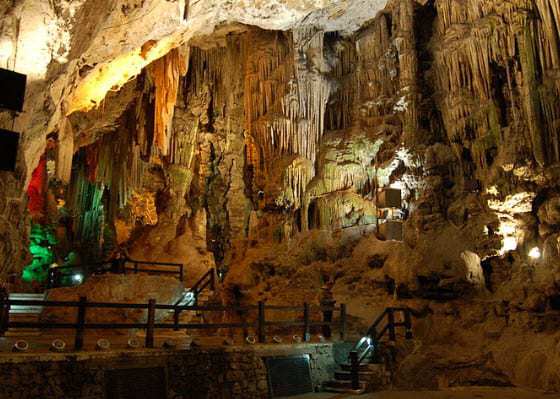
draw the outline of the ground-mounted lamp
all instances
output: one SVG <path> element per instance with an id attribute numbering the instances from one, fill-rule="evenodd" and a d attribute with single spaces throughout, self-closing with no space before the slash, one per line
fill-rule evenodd
<path id="1" fill-rule="evenodd" d="M 321 334 L 317 335 L 317 337 L 318 341 L 322 343 L 325 342 L 326 342 L 326 338 Z"/>
<path id="2" fill-rule="evenodd" d="M 96 345 L 96 349 L 100 351 L 105 351 L 110 349 L 111 345 L 110 341 L 106 339 L 102 338 L 102 339 L 97 340 Z"/>
<path id="3" fill-rule="evenodd" d="M 50 348 L 51 351 L 56 352 L 64 352 L 66 348 L 66 342 L 61 339 L 56 339 L 52 341 Z"/>
<path id="4" fill-rule="evenodd" d="M 292 338 L 292 340 L 294 343 L 298 343 L 298 344 L 302 342 L 302 337 L 298 335 L 294 335 Z"/>
<path id="5" fill-rule="evenodd" d="M 274 343 L 279 344 L 283 342 L 282 338 L 279 336 L 274 336 L 272 339 Z"/>
<path id="6" fill-rule="evenodd" d="M 12 349 L 15 352 L 26 352 L 29 348 L 29 344 L 27 341 L 23 340 L 19 340 L 15 342 Z"/>
<path id="7" fill-rule="evenodd" d="M 127 342 L 127 346 L 132 349 L 136 349 L 140 348 L 141 344 L 139 340 L 136 338 L 129 338 Z"/>
<path id="8" fill-rule="evenodd" d="M 254 345 L 256 342 L 257 341 L 255 336 L 254 335 L 250 335 L 245 338 L 246 343 L 251 344 L 249 345 Z"/>

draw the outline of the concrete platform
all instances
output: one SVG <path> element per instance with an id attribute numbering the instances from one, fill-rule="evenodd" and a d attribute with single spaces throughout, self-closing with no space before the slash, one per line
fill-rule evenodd
<path id="1" fill-rule="evenodd" d="M 294 396 L 289 399 L 340 399 L 345 398 L 378 399 L 553 399 L 560 398 L 560 393 L 549 393 L 513 388 L 475 387 L 466 387 L 464 388 L 459 388 L 436 391 L 385 391 L 361 395 L 359 396 L 322 393 Z"/>

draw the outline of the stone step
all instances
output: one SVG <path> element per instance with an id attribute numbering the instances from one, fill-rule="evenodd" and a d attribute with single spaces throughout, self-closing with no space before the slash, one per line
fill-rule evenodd
<path id="1" fill-rule="evenodd" d="M 362 371 L 369 371 L 374 367 L 378 366 L 382 366 L 382 364 L 376 363 L 361 363 L 359 366 L 359 370 Z M 347 363 L 343 363 L 339 365 L 340 369 L 344 371 L 350 371 L 353 369 L 352 368 L 351 364 Z"/>
<path id="2" fill-rule="evenodd" d="M 334 380 L 323 383 L 323 389 L 328 392 L 338 393 L 357 394 L 362 394 L 366 392 L 367 387 L 365 383 L 360 382 L 360 388 L 356 390 L 357 389 L 352 389 L 352 385 L 350 381 L 343 381 Z"/>
<path id="3" fill-rule="evenodd" d="M 336 371 L 335 374 L 335 379 L 339 381 L 350 381 L 352 377 L 352 373 L 349 371 Z M 376 373 L 372 371 L 361 371 L 360 370 L 359 375 L 360 380 L 370 380 L 374 375 L 375 377 Z"/>

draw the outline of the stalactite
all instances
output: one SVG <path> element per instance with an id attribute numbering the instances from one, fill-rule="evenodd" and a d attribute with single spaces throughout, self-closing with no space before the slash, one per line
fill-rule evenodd
<path id="1" fill-rule="evenodd" d="M 155 106 L 154 141 L 158 148 L 162 156 L 168 156 L 172 131 L 172 122 L 175 104 L 176 104 L 180 78 L 186 74 L 188 63 L 188 56 L 183 49 L 174 49 L 165 56 L 153 62 L 149 67 L 149 71 L 152 76 L 155 88 Z"/>
<path id="2" fill-rule="evenodd" d="M 502 127 L 523 122 L 527 125 L 525 139 L 531 144 L 533 157 L 538 164 L 545 165 L 560 161 L 560 149 L 558 139 L 558 126 L 560 118 L 560 84 L 558 79 L 553 79 L 560 64 L 559 51 L 559 0 L 519 1 L 515 3 L 475 0 L 465 3 L 455 0 L 437 1 L 439 46 L 435 51 L 436 81 L 440 91 L 445 94 L 440 107 L 450 140 L 472 146 L 482 168 L 487 168 L 484 152 L 500 143 Z M 495 76 L 499 69 L 505 70 L 504 88 L 496 87 Z M 503 91 L 510 110 L 500 108 L 505 106 L 496 95 L 496 90 Z M 524 115 L 520 115 L 518 110 L 523 110 Z M 501 119 L 495 115 L 502 113 Z"/>
<path id="3" fill-rule="evenodd" d="M 71 178 L 72 161 L 74 152 L 74 134 L 71 125 L 66 118 L 63 121 L 59 130 L 59 135 L 57 151 L 56 170 L 57 178 L 66 184 L 70 182 Z"/>

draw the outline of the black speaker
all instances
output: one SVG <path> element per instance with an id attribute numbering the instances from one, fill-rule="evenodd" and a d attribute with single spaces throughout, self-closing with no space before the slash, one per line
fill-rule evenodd
<path id="1" fill-rule="evenodd" d="M 22 112 L 23 108 L 27 78 L 26 75 L 0 68 L 0 108 Z"/>
<path id="2" fill-rule="evenodd" d="M 7 171 L 15 171 L 17 157 L 19 137 L 18 133 L 2 129 L 0 129 L 0 170 Z"/>

